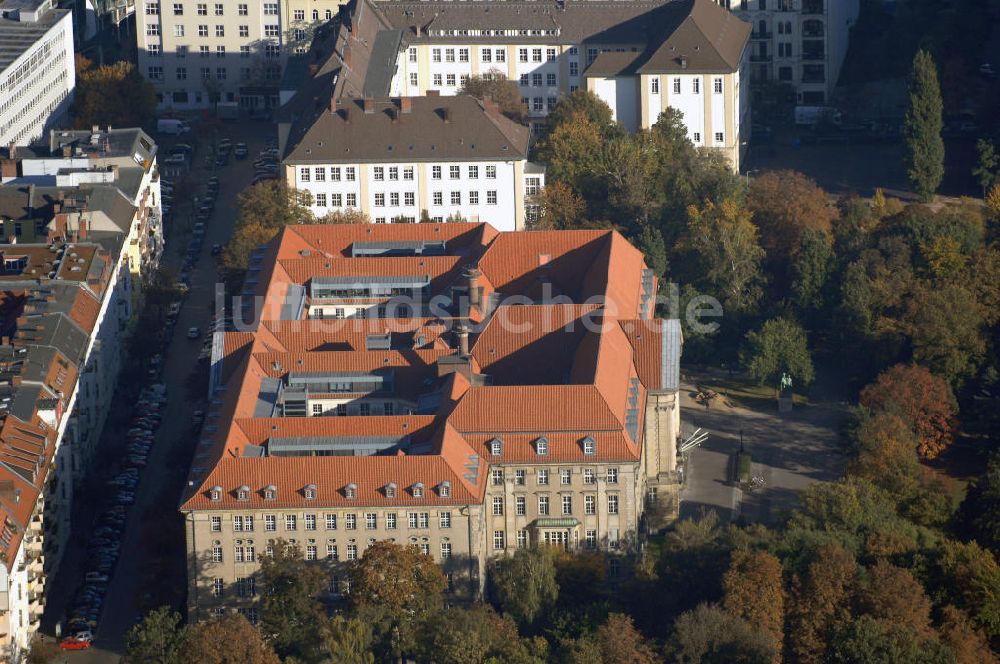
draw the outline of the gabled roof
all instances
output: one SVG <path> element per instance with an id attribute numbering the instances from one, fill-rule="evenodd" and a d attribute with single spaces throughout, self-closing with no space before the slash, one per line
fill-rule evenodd
<path id="1" fill-rule="evenodd" d="M 677 0 L 672 4 L 687 10 L 682 14 L 678 14 L 679 22 L 667 32 L 668 36 L 636 71 L 640 74 L 675 73 L 710 73 L 733 72 L 738 70 L 752 30 L 751 25 L 711 0 Z"/>

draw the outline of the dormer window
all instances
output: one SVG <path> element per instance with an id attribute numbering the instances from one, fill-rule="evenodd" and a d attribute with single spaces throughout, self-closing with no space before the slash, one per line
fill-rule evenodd
<path id="1" fill-rule="evenodd" d="M 249 500 L 250 490 L 248 486 L 244 485 L 237 489 L 237 499 L 241 501 Z"/>
<path id="2" fill-rule="evenodd" d="M 344 494 L 347 499 L 355 499 L 357 494 L 357 487 L 355 483 L 351 483 L 346 485 L 344 489 Z"/>
<path id="3" fill-rule="evenodd" d="M 451 487 L 450 482 L 446 480 L 447 481 L 443 481 L 439 484 L 438 491 L 440 497 L 446 498 L 451 496 Z"/>
<path id="4" fill-rule="evenodd" d="M 274 485 L 267 485 L 264 489 L 263 494 L 265 500 L 275 500 L 277 493 L 277 487 Z"/>
<path id="5" fill-rule="evenodd" d="M 596 441 L 592 437 L 588 436 L 582 440 L 583 450 L 584 454 L 588 456 L 592 456 L 596 454 Z"/>
<path id="6" fill-rule="evenodd" d="M 539 456 L 544 456 L 548 455 L 549 447 L 549 443 L 546 437 L 542 436 L 536 439 L 535 444 L 536 454 Z"/>
<path id="7" fill-rule="evenodd" d="M 418 482 L 413 485 L 411 489 L 413 497 L 418 498 L 422 498 L 424 494 L 424 487 L 423 483 Z"/>
<path id="8" fill-rule="evenodd" d="M 498 457 L 503 454 L 503 443 L 502 439 L 498 437 L 494 437 L 489 441 L 490 455 Z"/>
<path id="9" fill-rule="evenodd" d="M 317 493 L 317 486 L 314 484 L 309 484 L 304 487 L 303 492 L 304 498 L 307 500 L 315 500 Z"/>
<path id="10" fill-rule="evenodd" d="M 386 498 L 396 498 L 397 492 L 397 484 L 389 482 L 384 488 L 384 493 Z"/>
<path id="11" fill-rule="evenodd" d="M 213 486 L 210 490 L 210 499 L 213 501 L 218 501 L 221 499 L 222 489 L 220 486 Z"/>

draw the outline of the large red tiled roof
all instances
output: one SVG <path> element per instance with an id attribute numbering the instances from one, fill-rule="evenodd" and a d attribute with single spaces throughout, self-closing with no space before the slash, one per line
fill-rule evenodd
<path id="1" fill-rule="evenodd" d="M 69 313 L 70 318 L 82 329 L 89 334 L 93 331 L 100 311 L 100 302 L 85 290 L 81 288 L 78 292 Z"/>
<path id="2" fill-rule="evenodd" d="M 549 460 L 633 461 L 639 458 L 645 390 L 652 387 L 661 360 L 655 324 L 648 335 L 639 330 L 650 312 L 648 275 L 640 252 L 611 230 L 498 233 L 486 224 L 397 224 L 286 227 L 267 247 L 257 274 L 257 291 L 269 296 L 256 331 L 224 334 L 224 394 L 216 398 L 217 430 L 204 434 L 193 463 L 192 483 L 184 500 L 184 509 L 307 505 L 301 487 L 314 483 L 319 489 L 314 505 L 425 505 L 481 501 L 490 458 L 488 441 L 496 435 L 505 441 L 502 462 L 537 461 L 534 444 L 540 435 L 549 439 Z M 456 327 L 462 313 L 451 309 L 443 318 L 282 320 L 284 297 L 290 283 L 305 285 L 316 276 L 379 276 L 428 274 L 439 280 L 437 291 L 464 285 L 467 268 L 480 270 L 479 284 L 487 295 L 524 296 L 520 304 L 502 303 L 470 312 L 471 345 L 469 358 L 459 357 Z M 291 373 L 363 374 L 392 371 L 397 394 L 418 405 L 419 416 L 273 417 L 264 397 Z M 271 457 L 266 452 L 273 438 L 395 437 L 402 452 L 370 456 Z M 410 242 L 445 240 L 446 254 L 350 258 L 355 242 Z M 401 491 L 418 480 L 429 489 L 448 480 L 453 495 L 445 500 L 429 490 L 421 500 Z M 389 334 L 389 349 L 367 350 L 375 335 Z M 269 483 L 278 487 L 278 500 L 265 502 L 259 491 Z M 391 480 L 401 488 L 397 499 L 387 499 L 380 489 Z M 236 501 L 234 491 L 244 484 L 253 491 L 250 501 Z M 582 440 L 589 435 L 596 443 L 596 455 L 584 455 Z M 351 501 L 342 494 L 348 482 L 357 485 L 358 497 Z M 223 497 L 215 502 L 208 497 L 212 486 L 222 486 Z M 542 297 L 563 295 L 562 303 L 541 302 Z"/>

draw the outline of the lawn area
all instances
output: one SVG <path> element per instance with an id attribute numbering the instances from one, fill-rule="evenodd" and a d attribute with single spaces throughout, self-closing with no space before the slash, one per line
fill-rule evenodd
<path id="1" fill-rule="evenodd" d="M 736 375 L 718 374 L 698 375 L 696 383 L 699 389 L 710 389 L 719 393 L 720 398 L 733 402 L 737 405 L 756 410 L 777 410 L 777 405 L 775 388 L 770 385 L 761 385 L 756 381 L 747 377 Z M 793 396 L 793 404 L 799 406 L 807 405 L 809 401 L 807 394 L 799 390 L 795 390 Z"/>

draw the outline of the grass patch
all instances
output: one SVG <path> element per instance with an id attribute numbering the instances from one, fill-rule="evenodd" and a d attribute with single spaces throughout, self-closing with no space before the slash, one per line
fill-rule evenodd
<path id="1" fill-rule="evenodd" d="M 751 455 L 746 452 L 739 452 L 736 459 L 737 481 L 744 483 L 748 482 L 750 478 L 752 461 Z"/>
<path id="2" fill-rule="evenodd" d="M 730 400 L 741 406 L 756 410 L 777 410 L 776 392 L 773 386 L 767 385 L 761 385 L 756 381 L 738 376 L 710 376 L 699 382 L 698 386 L 703 389 L 708 388 L 718 392 L 722 398 Z M 805 405 L 809 403 L 808 397 L 804 392 L 794 391 L 793 396 L 793 404 L 798 405 Z"/>

